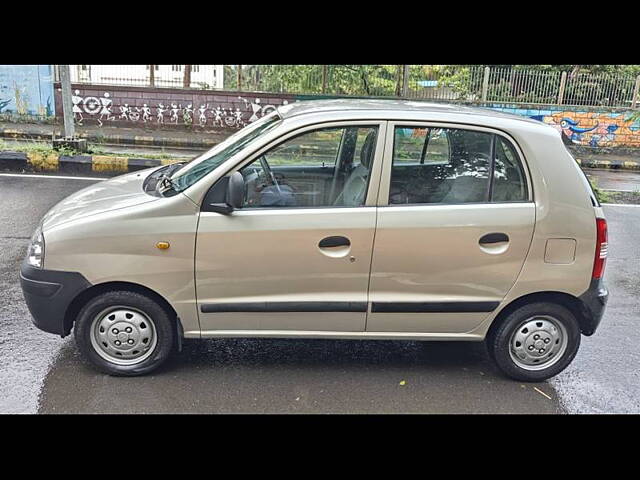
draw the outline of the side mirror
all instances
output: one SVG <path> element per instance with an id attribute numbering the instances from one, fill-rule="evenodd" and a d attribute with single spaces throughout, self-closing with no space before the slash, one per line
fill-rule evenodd
<path id="1" fill-rule="evenodd" d="M 223 187 L 226 191 L 224 194 L 225 203 L 208 203 L 205 197 L 206 210 L 223 214 L 229 214 L 242 207 L 244 196 L 244 178 L 240 172 L 235 172 L 228 178 L 225 186 Z"/>
<path id="2" fill-rule="evenodd" d="M 241 208 L 243 203 L 245 186 L 244 179 L 243 175 L 239 172 L 234 172 L 229 179 L 226 196 L 226 203 L 233 209 L 237 209 Z"/>

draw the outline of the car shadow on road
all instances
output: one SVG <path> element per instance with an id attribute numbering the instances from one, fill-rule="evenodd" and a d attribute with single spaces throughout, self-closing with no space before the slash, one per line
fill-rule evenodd
<path id="1" fill-rule="evenodd" d="M 98 373 L 79 355 L 72 340 L 65 344 L 45 380 L 40 397 L 39 411 L 43 413 L 312 413 L 558 413 L 563 411 L 553 388 L 549 383 L 525 384 L 507 379 L 493 367 L 482 342 L 438 342 L 272 339 L 216 339 L 201 341 L 186 341 L 182 350 L 157 371 L 147 376 L 131 378 L 113 377 Z"/>

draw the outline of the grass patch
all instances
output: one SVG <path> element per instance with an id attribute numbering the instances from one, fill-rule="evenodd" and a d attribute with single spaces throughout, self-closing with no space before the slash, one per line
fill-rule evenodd
<path id="1" fill-rule="evenodd" d="M 164 153 L 122 152 L 106 152 L 97 145 L 89 144 L 87 152 L 80 152 L 72 148 L 62 147 L 56 150 L 49 144 L 45 142 L 13 142 L 10 144 L 0 138 L 0 151 L 8 151 L 39 154 L 44 156 L 53 155 L 66 155 L 70 156 L 79 155 L 95 155 L 119 157 L 154 159 L 164 160 L 167 159 L 174 159 L 178 161 L 184 160 L 190 157 L 177 157 Z"/>
<path id="2" fill-rule="evenodd" d="M 609 201 L 606 203 L 631 204 L 640 205 L 640 191 L 626 192 L 614 191 L 612 192 L 607 192 L 609 195 Z"/>
<path id="3" fill-rule="evenodd" d="M 601 203 L 611 203 L 612 199 L 611 192 L 604 191 L 598 187 L 597 183 L 597 179 L 591 177 L 587 177 L 590 183 L 598 201 Z"/>

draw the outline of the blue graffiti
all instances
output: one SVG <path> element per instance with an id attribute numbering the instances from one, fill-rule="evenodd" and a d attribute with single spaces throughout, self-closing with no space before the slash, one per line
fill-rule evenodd
<path id="1" fill-rule="evenodd" d="M 0 112 L 12 101 L 10 98 L 9 100 L 3 101 L 0 100 Z"/>
<path id="2" fill-rule="evenodd" d="M 579 123 L 565 116 L 560 123 L 561 127 L 565 129 L 569 129 L 571 132 L 579 134 L 589 132 L 594 130 L 600 125 L 597 122 L 596 125 L 590 128 L 577 127 Z"/>

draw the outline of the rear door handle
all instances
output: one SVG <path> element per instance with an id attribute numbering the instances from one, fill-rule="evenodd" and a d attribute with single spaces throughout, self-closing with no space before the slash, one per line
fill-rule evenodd
<path id="1" fill-rule="evenodd" d="M 319 242 L 318 246 L 321 248 L 332 248 L 337 247 L 350 246 L 351 244 L 349 239 L 345 237 L 341 236 L 331 236 L 323 239 Z"/>
<path id="2" fill-rule="evenodd" d="M 505 242 L 509 241 L 508 235 L 504 233 L 490 233 L 485 235 L 480 238 L 479 243 L 483 245 L 490 244 Z"/>

